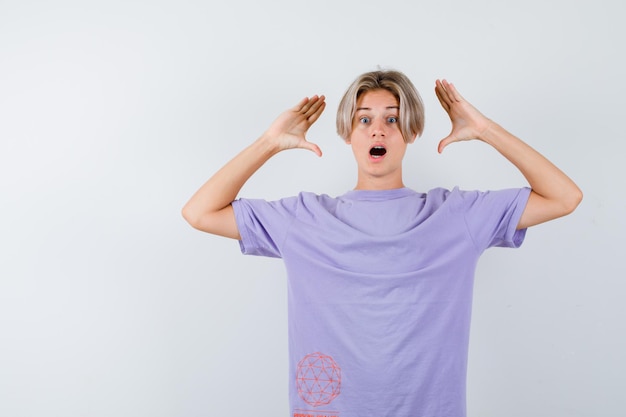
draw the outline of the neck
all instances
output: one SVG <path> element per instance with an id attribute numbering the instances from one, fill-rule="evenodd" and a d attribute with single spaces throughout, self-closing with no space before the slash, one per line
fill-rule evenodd
<path id="1" fill-rule="evenodd" d="M 395 179 L 381 178 L 372 177 L 368 178 L 359 178 L 355 187 L 354 190 L 385 190 L 396 189 L 405 187 L 401 177 Z"/>

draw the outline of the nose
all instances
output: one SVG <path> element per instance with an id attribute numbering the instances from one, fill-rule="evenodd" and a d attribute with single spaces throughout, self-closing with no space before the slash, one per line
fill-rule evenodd
<path id="1" fill-rule="evenodd" d="M 380 119 L 381 118 L 377 118 L 372 122 L 371 127 L 371 133 L 372 137 L 376 137 L 385 136 L 385 125 L 384 120 Z"/>

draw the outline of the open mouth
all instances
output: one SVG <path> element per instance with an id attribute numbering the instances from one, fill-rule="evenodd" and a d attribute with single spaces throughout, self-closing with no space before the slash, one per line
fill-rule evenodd
<path id="1" fill-rule="evenodd" d="M 385 155 L 386 154 L 386 150 L 384 147 L 380 146 L 375 146 L 370 149 L 370 155 L 374 158 L 379 158 Z"/>

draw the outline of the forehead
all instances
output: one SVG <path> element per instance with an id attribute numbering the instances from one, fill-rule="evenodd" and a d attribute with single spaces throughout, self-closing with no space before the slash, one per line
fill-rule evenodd
<path id="1" fill-rule="evenodd" d="M 377 108 L 398 107 L 399 105 L 398 101 L 394 95 L 390 91 L 383 89 L 378 89 L 374 90 L 370 90 L 362 94 L 357 100 L 357 109 L 366 108 L 372 109 Z"/>

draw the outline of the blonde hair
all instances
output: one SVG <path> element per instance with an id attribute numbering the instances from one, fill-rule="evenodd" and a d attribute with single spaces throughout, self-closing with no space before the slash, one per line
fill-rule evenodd
<path id="1" fill-rule="evenodd" d="M 399 102 L 399 128 L 405 142 L 410 143 L 424 131 L 424 108 L 422 100 L 417 90 L 407 76 L 401 72 L 394 70 L 378 70 L 365 73 L 356 78 L 346 91 L 338 107 L 336 121 L 337 132 L 344 141 L 348 140 L 352 132 L 352 125 L 358 98 L 363 94 L 372 90 L 383 89 L 392 93 Z"/>

